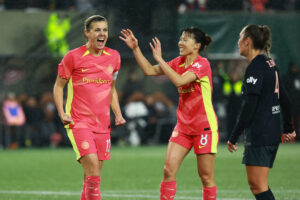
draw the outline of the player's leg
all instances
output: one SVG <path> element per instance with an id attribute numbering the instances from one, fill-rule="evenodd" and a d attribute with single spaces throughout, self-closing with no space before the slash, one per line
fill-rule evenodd
<path id="1" fill-rule="evenodd" d="M 272 168 L 278 149 L 278 144 L 273 146 L 261 146 L 255 147 L 249 146 L 245 146 L 245 149 L 242 163 L 246 165 L 247 176 L 248 178 L 248 183 L 252 192 L 258 200 L 264 199 L 265 200 L 271 200 L 275 199 L 273 194 L 268 185 L 268 177 L 270 168 Z"/>
<path id="2" fill-rule="evenodd" d="M 215 200 L 217 191 L 216 184 L 214 178 L 214 170 L 216 154 L 198 154 L 197 157 L 197 159 L 198 173 L 201 179 L 203 188 L 202 187 L 202 192 L 203 200 Z"/>
<path id="3" fill-rule="evenodd" d="M 203 200 L 215 200 L 217 195 L 217 189 L 216 184 L 214 178 L 214 169 L 217 150 L 218 140 L 219 140 L 219 136 L 217 131 L 215 131 L 211 133 L 204 133 L 194 137 L 193 140 L 194 147 L 194 151 L 197 156 L 197 161 L 198 173 L 201 179 L 202 183 L 202 194 Z"/>
<path id="4" fill-rule="evenodd" d="M 267 200 L 271 200 L 275 199 L 272 192 L 268 186 L 268 177 L 270 168 L 268 167 L 256 166 L 246 165 L 247 176 L 248 178 L 248 183 L 252 192 L 258 200 L 262 199 Z"/>
<path id="5" fill-rule="evenodd" d="M 164 168 L 163 179 L 160 185 L 160 199 L 163 200 L 173 200 L 175 196 L 176 192 L 176 175 L 179 168 L 183 160 L 190 150 L 192 146 L 188 147 L 183 147 L 183 145 L 179 145 L 178 143 L 184 143 L 185 138 L 183 136 L 180 140 L 180 138 L 177 131 L 174 131 L 170 139 L 167 150 L 165 164 Z"/>
<path id="6" fill-rule="evenodd" d="M 98 162 L 98 158 L 97 154 L 90 154 L 83 156 L 80 160 L 80 161 L 84 170 L 85 176 L 83 188 L 83 192 L 82 197 L 84 194 L 85 200 L 101 200 L 100 187 L 100 178 L 102 165 L 103 161 Z"/>
<path id="7" fill-rule="evenodd" d="M 100 199 L 101 199 L 100 194 L 100 188 L 100 187 L 97 186 L 100 185 L 100 178 L 101 166 L 98 159 L 96 146 L 94 140 L 93 136 L 93 132 L 87 129 L 67 129 L 68 136 L 70 140 L 74 150 L 76 154 L 76 157 L 79 162 L 82 166 L 84 171 L 84 176 L 85 176 L 84 180 L 82 196 L 81 200 Z M 99 195 L 92 195 L 96 197 L 98 196 L 100 198 L 87 198 L 87 196 L 90 196 L 87 191 L 89 191 L 87 189 L 93 187 L 99 188 L 99 190 L 93 190 L 99 192 Z"/>

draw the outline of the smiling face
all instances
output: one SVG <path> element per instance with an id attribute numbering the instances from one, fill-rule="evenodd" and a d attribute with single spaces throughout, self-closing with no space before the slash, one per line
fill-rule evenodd
<path id="1" fill-rule="evenodd" d="M 183 32 L 178 43 L 179 51 L 180 56 L 186 56 L 195 53 L 197 53 L 197 55 L 201 45 L 200 43 L 196 43 L 195 38 L 194 40 L 193 34 L 188 33 L 184 32 Z"/>
<path id="2" fill-rule="evenodd" d="M 97 52 L 98 51 L 103 50 L 106 44 L 108 37 L 108 25 L 106 21 L 95 21 L 90 24 L 90 29 L 84 31 L 85 35 L 88 40 L 89 47 L 95 51 Z"/>

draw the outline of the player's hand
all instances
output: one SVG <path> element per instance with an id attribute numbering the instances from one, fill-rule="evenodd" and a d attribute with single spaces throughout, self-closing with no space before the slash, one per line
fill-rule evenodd
<path id="1" fill-rule="evenodd" d="M 125 124 L 126 122 L 126 120 L 121 116 L 116 116 L 115 119 L 115 125 L 117 126 L 121 126 Z"/>
<path id="2" fill-rule="evenodd" d="M 158 62 L 159 59 L 162 59 L 162 57 L 161 44 L 158 38 L 156 37 L 152 39 L 152 43 L 150 42 L 149 44 L 152 50 L 153 55 L 154 59 Z"/>
<path id="3" fill-rule="evenodd" d="M 234 146 L 230 141 L 227 141 L 227 147 L 230 152 L 236 151 L 240 148 L 237 147 L 237 142 Z"/>
<path id="4" fill-rule="evenodd" d="M 286 133 L 282 134 L 281 138 L 281 142 L 284 143 L 288 142 L 289 143 L 294 143 L 296 140 L 296 133 L 294 130 L 292 133 L 284 134 Z"/>
<path id="5" fill-rule="evenodd" d="M 121 34 L 123 35 L 118 37 L 120 38 L 120 39 L 124 41 L 131 50 L 135 50 L 138 46 L 138 42 L 137 37 L 136 39 L 133 33 L 130 29 L 122 29 Z"/>
<path id="6" fill-rule="evenodd" d="M 65 113 L 61 116 L 61 120 L 64 125 L 66 125 L 72 123 L 73 121 L 71 117 Z"/>

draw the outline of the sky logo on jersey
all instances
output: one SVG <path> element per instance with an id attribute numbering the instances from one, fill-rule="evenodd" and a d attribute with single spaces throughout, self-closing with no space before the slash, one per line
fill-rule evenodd
<path id="1" fill-rule="evenodd" d="M 246 83 L 253 83 L 251 84 L 255 85 L 258 79 L 257 78 L 255 79 L 254 77 L 250 76 L 250 77 L 246 79 Z"/>
<path id="2" fill-rule="evenodd" d="M 198 63 L 193 64 L 192 67 L 195 67 L 199 69 L 199 68 L 203 66 L 201 65 L 197 62 Z"/>

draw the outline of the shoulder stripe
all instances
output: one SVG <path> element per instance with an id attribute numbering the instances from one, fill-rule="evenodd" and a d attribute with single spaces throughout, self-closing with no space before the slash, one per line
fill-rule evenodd
<path id="1" fill-rule="evenodd" d="M 104 50 L 103 49 L 103 53 L 107 55 L 111 56 L 111 54 L 107 52 Z"/>
<path id="2" fill-rule="evenodd" d="M 90 53 L 88 49 L 83 55 L 82 57 L 84 57 Z"/>

